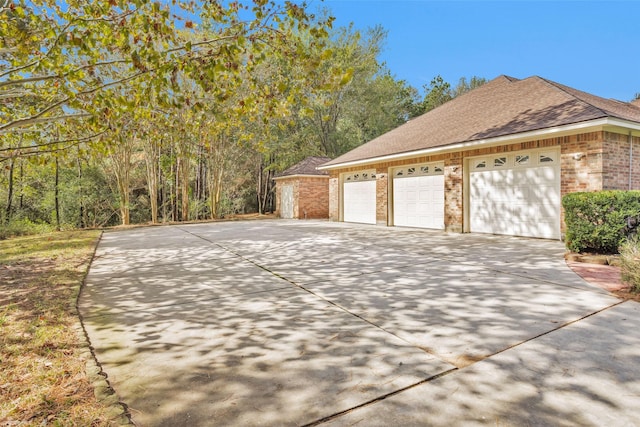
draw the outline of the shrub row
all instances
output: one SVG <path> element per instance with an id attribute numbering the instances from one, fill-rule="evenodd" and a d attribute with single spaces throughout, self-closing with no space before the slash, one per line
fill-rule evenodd
<path id="1" fill-rule="evenodd" d="M 54 231 L 56 229 L 53 225 L 42 223 L 35 223 L 27 219 L 17 219 L 5 224 L 0 225 L 0 241 L 12 237 L 42 234 Z"/>
<path id="2" fill-rule="evenodd" d="M 564 196 L 562 201 L 565 212 L 566 236 L 566 242 L 568 249 L 575 252 L 618 253 L 620 246 L 632 235 L 638 232 L 640 224 L 640 191 L 602 191 L 598 192 L 591 192 L 571 193 Z"/>

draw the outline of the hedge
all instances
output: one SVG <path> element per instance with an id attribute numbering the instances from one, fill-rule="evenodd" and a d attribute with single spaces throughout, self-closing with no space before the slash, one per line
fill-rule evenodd
<path id="1" fill-rule="evenodd" d="M 565 238 L 568 249 L 575 252 L 618 253 L 620 245 L 638 231 L 640 223 L 640 191 L 622 191 L 612 190 L 607 191 L 571 193 L 564 196 L 562 202 L 565 212 L 566 234 Z"/>

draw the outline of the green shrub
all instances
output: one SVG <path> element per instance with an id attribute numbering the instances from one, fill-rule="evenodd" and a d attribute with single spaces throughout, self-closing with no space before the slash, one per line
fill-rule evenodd
<path id="1" fill-rule="evenodd" d="M 567 247 L 574 252 L 584 252 L 589 251 L 601 253 L 617 253 L 620 246 L 637 227 L 640 220 L 640 191 L 602 191 L 596 192 L 571 193 L 564 196 L 562 202 L 565 210 L 566 240 Z"/>
<path id="2" fill-rule="evenodd" d="M 55 230 L 55 226 L 45 223 L 35 223 L 28 219 L 24 218 L 25 219 L 18 219 L 10 221 L 9 224 L 4 225 L 0 225 L 0 240 L 3 240 L 12 237 L 31 235 L 43 234 L 51 232 Z"/>
<path id="3" fill-rule="evenodd" d="M 636 235 L 620 246 L 620 257 L 622 278 L 624 282 L 629 284 L 633 292 L 640 292 L 640 237 Z"/>

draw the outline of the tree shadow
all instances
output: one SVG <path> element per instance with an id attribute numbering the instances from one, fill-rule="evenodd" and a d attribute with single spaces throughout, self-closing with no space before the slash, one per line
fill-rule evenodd
<path id="1" fill-rule="evenodd" d="M 85 325 L 99 360 L 119 396 L 130 408 L 135 422 L 144 425 L 303 425 L 339 413 L 480 360 L 616 303 L 616 299 L 586 284 L 561 263 L 562 244 L 549 241 L 355 226 L 317 222 L 266 221 L 259 224 L 215 224 L 139 229 L 134 233 L 105 233 L 80 302 Z"/>

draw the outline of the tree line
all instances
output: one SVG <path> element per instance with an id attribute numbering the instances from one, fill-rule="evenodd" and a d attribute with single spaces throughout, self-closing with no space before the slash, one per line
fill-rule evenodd
<path id="1" fill-rule="evenodd" d="M 96 227 L 120 224 L 177 221 L 218 218 L 237 213 L 270 212 L 274 207 L 274 175 L 311 154 L 335 157 L 485 82 L 481 78 L 462 79 L 453 87 L 438 76 L 424 88 L 424 95 L 393 74 L 378 58 L 387 33 L 379 26 L 362 32 L 351 27 L 333 28 L 333 19 L 326 10 L 314 14 L 301 5 L 255 0 L 248 2 L 178 2 L 173 6 L 147 0 L 61 3 L 52 0 L 31 2 L 5 0 L 0 7 L 0 220 L 5 228 L 16 222 L 48 224 L 58 227 Z"/>

